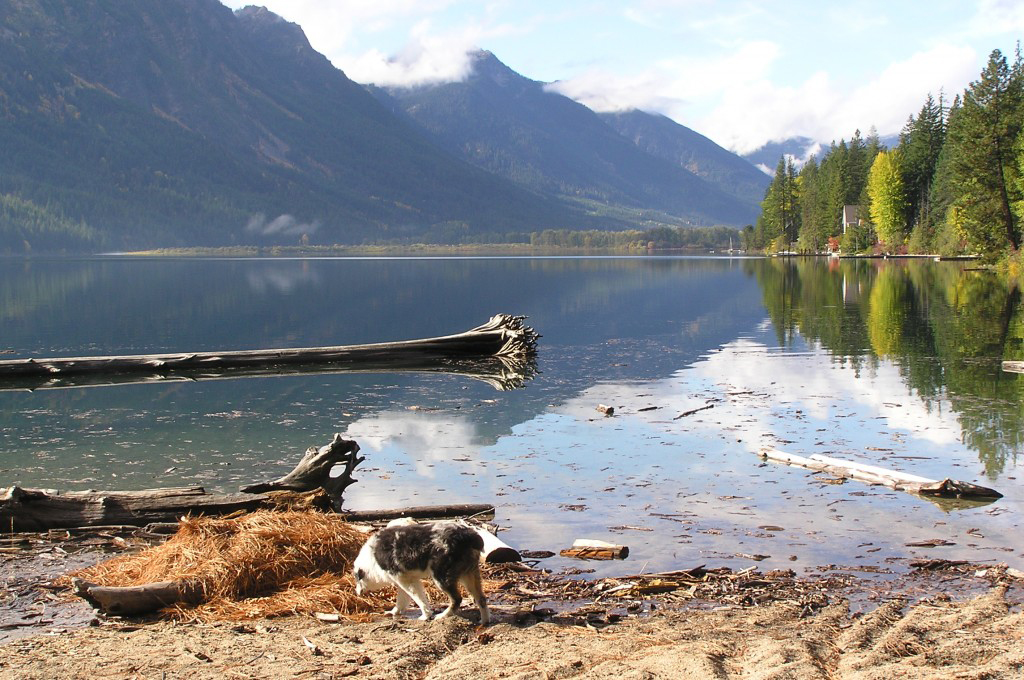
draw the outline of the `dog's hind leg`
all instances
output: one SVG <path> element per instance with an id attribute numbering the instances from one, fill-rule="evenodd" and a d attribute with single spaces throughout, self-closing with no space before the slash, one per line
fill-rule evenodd
<path id="1" fill-rule="evenodd" d="M 402 587 L 397 587 L 397 594 L 396 603 L 393 609 L 392 609 L 387 613 L 393 616 L 399 616 L 407 609 L 412 600 Z"/>
<path id="2" fill-rule="evenodd" d="M 403 592 L 417 604 L 421 611 L 420 620 L 427 620 L 431 618 L 433 611 L 430 604 L 429 597 L 424 589 L 422 582 L 418 577 L 403 576 L 395 578 L 395 582 L 401 592 Z"/>
<path id="3" fill-rule="evenodd" d="M 454 611 L 458 609 L 462 601 L 462 597 L 458 587 L 458 581 L 454 579 L 450 579 L 443 581 L 435 578 L 435 582 L 440 589 L 448 595 L 450 602 L 448 607 L 436 617 L 442 619 L 447 617 Z"/>
<path id="4" fill-rule="evenodd" d="M 483 627 L 489 624 L 489 610 L 487 604 L 486 597 L 483 591 L 480 572 L 478 568 L 469 571 L 462 577 L 461 581 L 473 599 L 480 612 L 480 623 Z"/>

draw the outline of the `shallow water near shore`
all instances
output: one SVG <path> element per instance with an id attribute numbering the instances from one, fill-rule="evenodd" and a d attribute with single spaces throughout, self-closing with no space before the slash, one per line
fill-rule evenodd
<path id="1" fill-rule="evenodd" d="M 505 541 L 521 549 L 559 551 L 577 538 L 595 538 L 630 546 L 626 561 L 586 562 L 551 557 L 544 567 L 593 569 L 595 577 L 710 566 L 782 568 L 813 572 L 827 566 L 884 573 L 905 571 L 910 558 L 943 558 L 1024 566 L 1020 470 L 1024 411 L 1021 377 L 1000 371 L 999 360 L 1024 358 L 1020 294 L 985 272 L 964 271 L 963 263 L 844 262 L 678 257 L 151 259 L 115 258 L 0 260 L 0 358 L 333 345 L 427 337 L 467 330 L 499 312 L 521 314 L 541 333 L 536 374 L 508 392 L 463 375 L 404 372 L 317 374 L 0 392 L 0 484 L 63 489 L 136 489 L 197 484 L 223 492 L 287 473 L 307 446 L 325 444 L 336 431 L 359 442 L 366 457 L 345 497 L 351 509 L 492 501 Z M 997 488 L 1005 497 L 991 504 L 948 504 L 762 461 L 756 454 L 767 446 L 800 455 L 820 453 L 932 477 L 951 477 Z M 599 404 L 615 406 L 611 418 L 597 411 Z"/>

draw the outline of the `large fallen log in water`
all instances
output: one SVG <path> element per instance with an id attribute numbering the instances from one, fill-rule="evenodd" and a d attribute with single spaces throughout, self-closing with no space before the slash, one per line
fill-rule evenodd
<path id="1" fill-rule="evenodd" d="M 239 366 L 216 368 L 176 368 L 171 372 L 141 369 L 125 373 L 46 373 L 0 377 L 0 391 L 25 391 L 112 386 L 116 385 L 260 378 L 301 375 L 325 375 L 339 373 L 435 373 L 466 377 L 481 381 L 500 391 L 507 391 L 520 388 L 537 373 L 535 356 L 502 356 L 463 358 L 434 358 L 382 361 L 360 361 L 356 363 L 321 363 L 316 361 L 281 365 Z"/>
<path id="2" fill-rule="evenodd" d="M 760 452 L 760 456 L 765 459 L 818 471 L 826 472 L 837 477 L 853 479 L 871 484 L 883 485 L 893 489 L 925 496 L 994 500 L 1003 497 L 1000 493 L 992 489 L 963 481 L 951 479 L 936 480 L 898 471 L 830 457 L 818 454 L 805 457 L 773 449 L 767 449 Z"/>
<path id="3" fill-rule="evenodd" d="M 183 515 L 224 515 L 236 512 L 296 505 L 295 493 L 308 493 L 299 503 L 324 509 L 341 509 L 343 491 L 356 480 L 351 477 L 355 467 L 365 459 L 358 455 L 359 445 L 336 434 L 330 443 L 322 447 L 310 447 L 291 473 L 275 481 L 244 487 L 244 493 L 230 494 L 210 493 L 199 487 L 153 489 L 137 491 L 61 491 L 42 489 L 24 489 L 16 485 L 0 491 L 0 526 L 9 531 L 41 531 L 58 528 L 111 525 L 141 526 L 152 523 L 175 522 Z M 344 466 L 341 474 L 331 478 L 331 472 L 336 465 Z M 279 492 L 293 492 L 283 499 Z"/>
<path id="4" fill-rule="evenodd" d="M 149 373 L 166 374 L 183 372 L 304 364 L 360 365 L 370 364 L 398 366 L 426 361 L 494 356 L 503 357 L 530 357 L 535 353 L 538 334 L 523 322 L 524 317 L 498 314 L 486 323 L 463 333 L 426 339 L 358 345 L 305 348 L 247 350 L 139 355 L 0 360 L 0 380 L 96 374 Z"/>

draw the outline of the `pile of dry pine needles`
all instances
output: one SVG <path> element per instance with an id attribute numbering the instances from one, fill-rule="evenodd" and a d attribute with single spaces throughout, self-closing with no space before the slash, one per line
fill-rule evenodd
<path id="1" fill-rule="evenodd" d="M 166 542 L 134 554 L 117 557 L 71 575 L 100 585 L 122 587 L 166 581 L 189 581 L 199 586 L 204 596 L 198 605 L 173 604 L 160 612 L 173 619 L 197 621 L 238 620 L 317 612 L 335 613 L 352 620 L 368 619 L 370 614 L 388 609 L 390 596 L 356 596 L 350 567 L 366 537 L 366 533 L 332 515 L 315 512 L 258 511 L 230 519 L 198 517 L 182 519 L 177 533 Z"/>

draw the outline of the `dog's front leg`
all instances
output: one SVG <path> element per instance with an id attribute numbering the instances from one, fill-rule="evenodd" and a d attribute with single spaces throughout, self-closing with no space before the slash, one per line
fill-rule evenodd
<path id="1" fill-rule="evenodd" d="M 397 594 L 396 603 L 393 609 L 392 609 L 387 613 L 393 616 L 399 616 L 406 610 L 411 602 L 411 600 L 409 596 L 400 585 L 397 589 Z"/>
<path id="2" fill-rule="evenodd" d="M 420 620 L 428 620 L 432 617 L 433 611 L 430 604 L 429 598 L 424 588 L 421 580 L 417 577 L 409 578 L 396 579 L 396 582 L 400 589 L 406 593 L 417 605 L 421 611 Z"/>

